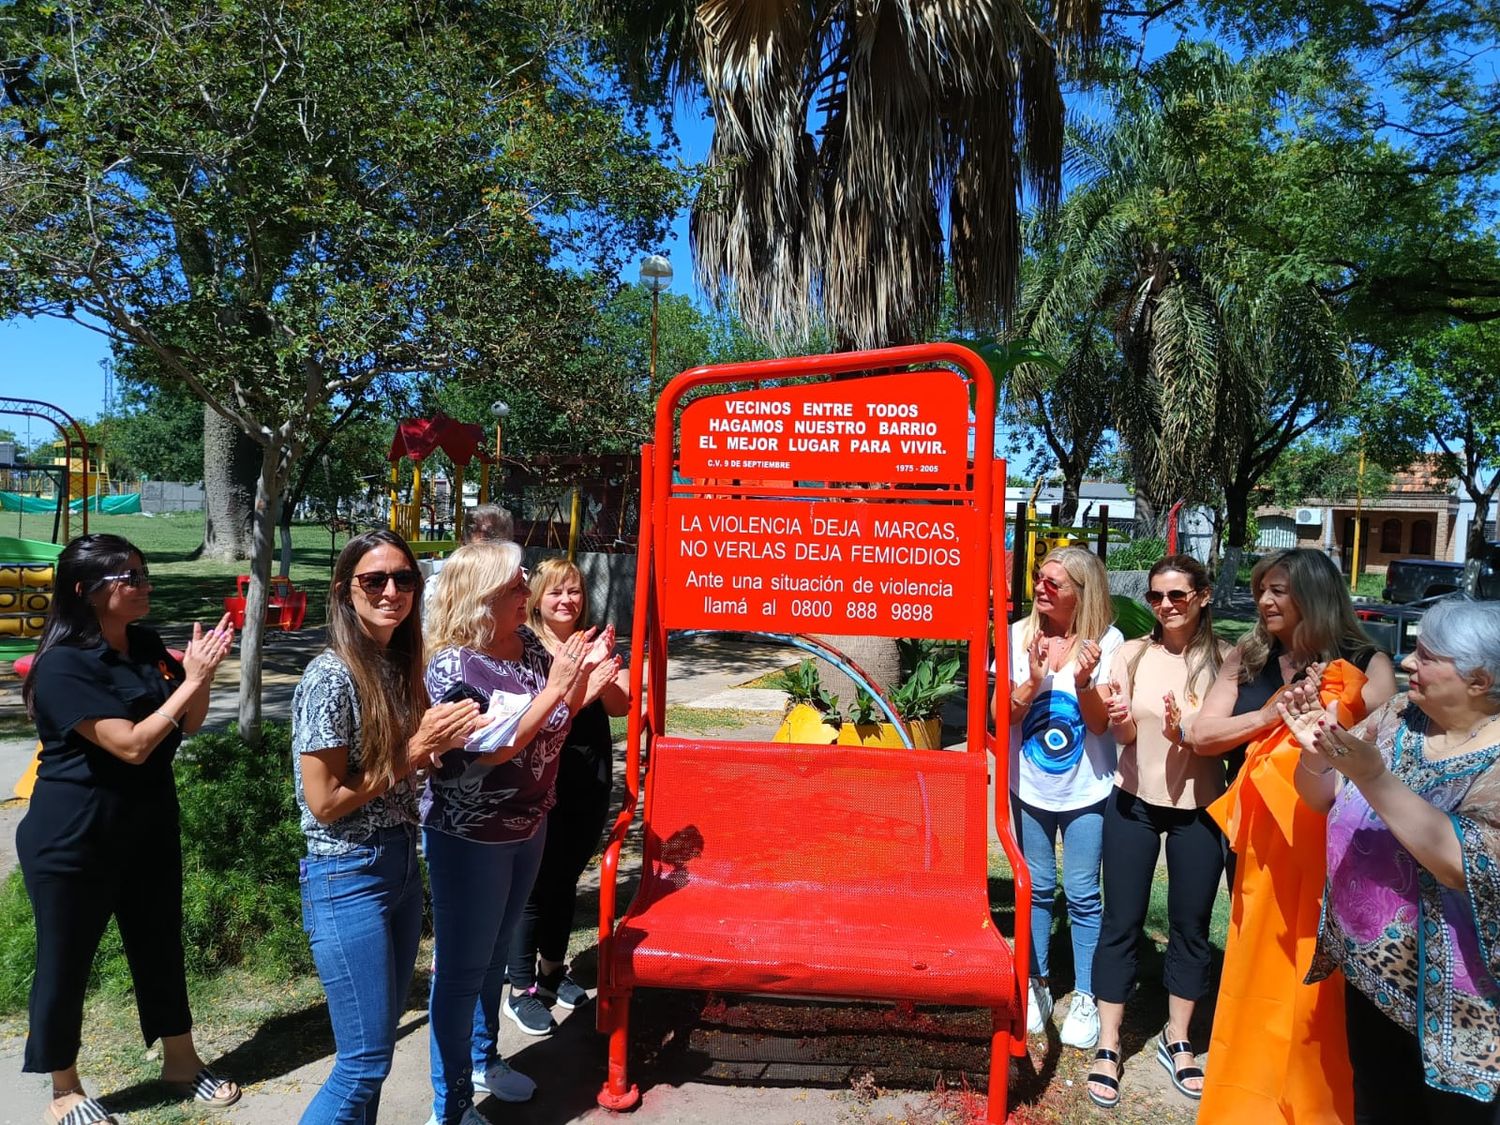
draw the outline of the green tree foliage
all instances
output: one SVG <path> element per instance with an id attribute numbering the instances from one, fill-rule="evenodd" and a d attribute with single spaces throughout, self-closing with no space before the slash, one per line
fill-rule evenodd
<path id="1" fill-rule="evenodd" d="M 322 418 L 367 394 L 382 377 L 434 376 L 454 380 L 509 367 L 544 382 L 558 327 L 634 249 L 655 242 L 682 189 L 633 109 L 606 84 L 571 11 L 541 0 L 287 4 L 251 0 L 72 3 L 18 0 L 0 18 L 0 312 L 71 316 L 153 356 L 163 377 L 186 386 L 261 447 L 240 726 L 252 738 L 260 720 L 260 635 L 278 506 L 302 453 L 317 442 Z M 552 264 L 561 259 L 588 271 L 566 274 Z"/>
<path id="2" fill-rule="evenodd" d="M 99 420 L 112 475 L 117 479 L 146 479 L 190 482 L 200 480 L 203 474 L 203 402 L 181 383 L 169 382 L 157 386 L 131 376 L 117 364 L 116 378 L 118 409 Z"/>
<path id="3" fill-rule="evenodd" d="M 1500 324 L 1457 324 L 1419 338 L 1381 367 L 1364 389 L 1360 415 L 1370 437 L 1369 445 L 1389 467 L 1404 467 L 1425 457 L 1435 446 L 1437 467 L 1441 474 L 1457 479 L 1479 514 L 1471 525 L 1471 551 L 1482 545 L 1487 511 L 1500 489 Z"/>
<path id="4" fill-rule="evenodd" d="M 1334 438 L 1310 437 L 1301 439 L 1288 448 L 1259 480 L 1253 494 L 1257 503 L 1284 508 L 1300 506 L 1312 500 L 1329 501 L 1351 500 L 1360 495 L 1368 497 L 1385 493 L 1391 482 L 1393 474 L 1366 451 L 1362 468 L 1362 445 L 1357 436 L 1340 435 Z"/>

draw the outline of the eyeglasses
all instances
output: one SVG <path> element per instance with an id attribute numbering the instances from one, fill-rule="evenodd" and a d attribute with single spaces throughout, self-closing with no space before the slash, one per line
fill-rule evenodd
<path id="1" fill-rule="evenodd" d="M 101 578 L 101 582 L 118 582 L 131 589 L 136 589 L 141 586 L 149 583 L 149 570 L 144 566 L 140 568 L 133 568 L 121 574 L 106 575 Z"/>
<path id="2" fill-rule="evenodd" d="M 1048 577 L 1038 577 L 1035 582 L 1035 586 L 1051 594 L 1056 594 L 1074 588 L 1075 584 L 1070 582 L 1060 583 Z"/>
<path id="3" fill-rule="evenodd" d="M 1151 606 L 1158 606 L 1165 600 L 1169 600 L 1173 606 L 1179 607 L 1186 603 L 1193 595 L 1193 591 L 1178 589 L 1173 589 L 1165 592 L 1154 590 L 1147 591 L 1144 596 L 1146 603 Z"/>
<path id="4" fill-rule="evenodd" d="M 388 583 L 394 582 L 397 592 L 409 593 L 415 590 L 419 579 L 419 572 L 409 569 L 389 572 L 376 571 L 353 575 L 353 581 L 371 598 L 384 592 Z"/>

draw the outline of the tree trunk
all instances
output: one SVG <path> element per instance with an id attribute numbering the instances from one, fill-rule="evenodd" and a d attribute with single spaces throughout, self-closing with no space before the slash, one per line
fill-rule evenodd
<path id="1" fill-rule="evenodd" d="M 1065 526 L 1074 526 L 1080 505 L 1081 489 L 1084 473 L 1084 466 L 1065 462 L 1062 466 L 1063 475 L 1062 498 L 1060 508 L 1060 523 Z"/>
<path id="2" fill-rule="evenodd" d="M 204 409 L 204 473 L 205 529 L 200 557 L 228 561 L 248 558 L 252 556 L 254 507 L 262 459 L 262 448 L 233 423 L 206 405 Z"/>
<path id="3" fill-rule="evenodd" d="M 1227 607 L 1237 585 L 1238 571 L 1247 543 L 1250 502 L 1250 487 L 1246 485 L 1226 488 L 1224 497 L 1227 526 L 1226 544 L 1223 561 L 1215 588 L 1213 601 L 1215 606 L 1221 608 Z"/>
<path id="4" fill-rule="evenodd" d="M 873 683 L 877 691 L 888 699 L 891 692 L 898 684 L 900 673 L 899 652 L 895 638 L 886 637 L 839 635 L 819 635 L 817 639 L 828 643 L 853 661 Z M 856 686 L 851 678 L 821 658 L 817 663 L 822 685 L 832 694 L 838 697 L 841 708 L 846 711 L 854 703 Z"/>
<path id="5" fill-rule="evenodd" d="M 250 562 L 250 582 L 247 595 L 245 626 L 241 639 L 241 666 L 238 717 L 239 734 L 248 746 L 256 747 L 260 745 L 262 716 L 262 659 L 270 574 L 281 495 L 286 485 L 287 465 L 290 459 L 279 441 L 263 446 L 254 500 L 252 548 Z"/>

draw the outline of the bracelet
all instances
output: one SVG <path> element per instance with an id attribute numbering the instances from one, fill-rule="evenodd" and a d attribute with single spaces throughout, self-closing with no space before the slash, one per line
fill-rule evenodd
<path id="1" fill-rule="evenodd" d="M 1024 710 L 1029 708 L 1034 701 L 1019 702 L 1013 694 L 1009 699 L 1012 710 Z"/>
<path id="2" fill-rule="evenodd" d="M 1314 770 L 1307 766 L 1299 755 L 1298 767 L 1303 769 L 1306 772 L 1315 777 L 1323 777 L 1333 772 L 1334 767 L 1330 766 L 1320 771 Z"/>
<path id="3" fill-rule="evenodd" d="M 173 728 L 180 731 L 181 727 L 181 723 L 164 710 L 158 709 L 153 713 L 168 719 Z"/>

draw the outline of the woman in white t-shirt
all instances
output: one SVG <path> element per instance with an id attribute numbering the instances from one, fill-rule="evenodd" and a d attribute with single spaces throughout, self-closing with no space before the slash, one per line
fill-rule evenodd
<path id="1" fill-rule="evenodd" d="M 1112 790 L 1116 764 L 1115 745 L 1108 731 L 1107 690 L 1109 657 L 1124 641 L 1116 627 L 1104 564 L 1086 548 L 1068 547 L 1050 553 L 1039 570 L 1031 616 L 1012 625 L 1010 678 L 1010 779 L 1013 819 L 1032 878 L 1031 953 L 1028 1031 L 1043 1031 L 1053 1006 L 1048 979 L 1049 949 L 1057 875 L 1056 841 L 1061 837 L 1063 878 L 1074 955 L 1075 993 L 1060 1034 L 1065 1045 L 1092 1048 L 1098 1040 L 1099 1020 L 1092 992 L 1092 966 L 1101 918 L 1100 873 L 1104 805 Z M 997 681 L 995 708 L 998 715 L 1001 688 Z"/>

